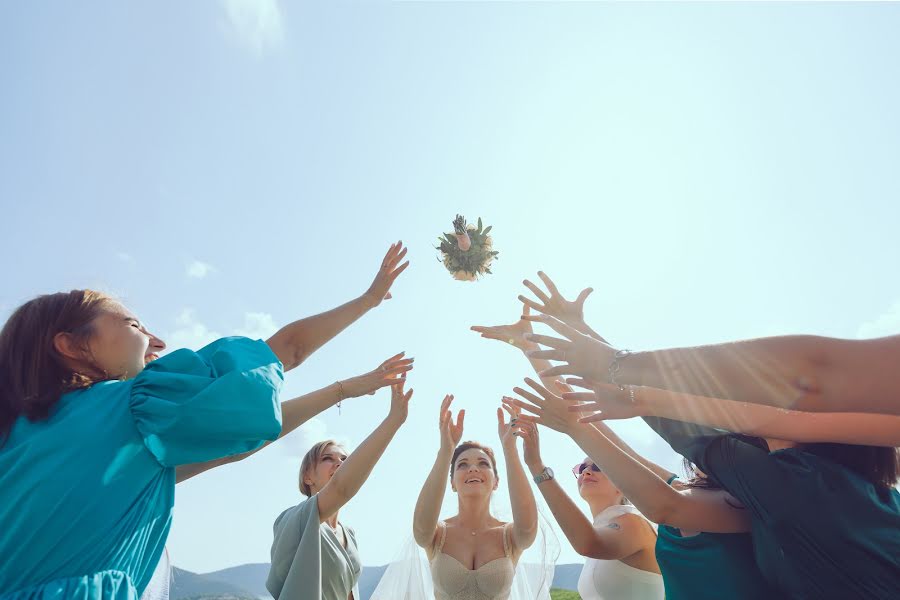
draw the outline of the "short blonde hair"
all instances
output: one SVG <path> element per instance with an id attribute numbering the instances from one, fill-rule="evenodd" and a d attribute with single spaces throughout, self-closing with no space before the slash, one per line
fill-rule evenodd
<path id="1" fill-rule="evenodd" d="M 330 446 L 343 447 L 339 442 L 331 439 L 315 443 L 304 456 L 301 462 L 299 477 L 299 489 L 306 497 L 311 497 L 312 493 L 311 489 L 304 481 L 305 474 L 312 468 L 318 464 L 326 450 Z"/>

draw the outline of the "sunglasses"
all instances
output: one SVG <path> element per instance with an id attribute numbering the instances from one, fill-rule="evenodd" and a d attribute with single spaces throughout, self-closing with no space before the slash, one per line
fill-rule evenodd
<path id="1" fill-rule="evenodd" d="M 602 473 L 601 469 L 595 464 L 581 463 L 572 468 L 573 474 L 578 478 L 583 474 L 586 469 L 590 468 L 591 471 L 595 473 Z"/>

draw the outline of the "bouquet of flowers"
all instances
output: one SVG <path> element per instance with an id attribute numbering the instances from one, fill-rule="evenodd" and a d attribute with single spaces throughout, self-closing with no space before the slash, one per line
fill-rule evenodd
<path id="1" fill-rule="evenodd" d="M 440 245 L 435 248 L 441 252 L 440 260 L 455 279 L 465 281 L 474 281 L 479 277 L 485 274 L 491 274 L 490 266 L 493 260 L 498 256 L 499 252 L 493 250 L 492 239 L 490 235 L 491 226 L 484 228 L 480 217 L 477 222 L 477 226 L 467 223 L 463 216 L 457 215 L 453 223 L 453 232 L 443 234 L 439 239 Z"/>

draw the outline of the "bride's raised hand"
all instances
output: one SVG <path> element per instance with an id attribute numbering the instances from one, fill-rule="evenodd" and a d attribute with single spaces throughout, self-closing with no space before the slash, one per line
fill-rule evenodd
<path id="1" fill-rule="evenodd" d="M 464 427 L 465 409 L 460 410 L 454 424 L 452 412 L 450 407 L 454 399 L 454 395 L 446 395 L 442 403 L 440 411 L 439 426 L 441 441 L 441 448 L 445 450 L 453 450 L 461 441 Z"/>

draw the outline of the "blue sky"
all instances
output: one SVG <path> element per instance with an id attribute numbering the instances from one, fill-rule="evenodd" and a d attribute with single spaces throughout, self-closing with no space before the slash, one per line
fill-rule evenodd
<path id="1" fill-rule="evenodd" d="M 91 286 L 117 294 L 173 345 L 195 347 L 220 334 L 267 335 L 279 325 L 349 300 L 367 287 L 389 243 L 403 238 L 414 262 L 390 300 L 287 377 L 286 398 L 368 370 L 399 349 L 417 357 L 411 417 L 364 488 L 342 515 L 358 532 L 365 564 L 387 563 L 410 529 L 413 501 L 437 450 L 436 414 L 442 394 L 452 392 L 468 413 L 466 436 L 496 444 L 495 409 L 501 396 L 528 374 L 527 363 L 508 348 L 477 338 L 467 327 L 515 320 L 522 279 L 543 268 L 571 296 L 590 284 L 597 290 L 586 308 L 590 324 L 618 346 L 640 349 L 794 332 L 861 337 L 900 332 L 900 281 L 897 277 L 900 165 L 899 4 L 393 2 L 226 1 L 197 3 L 5 3 L 0 11 L 0 250 L 4 254 L 0 314 L 38 293 Z M 260 455 L 180 485 L 170 546 L 175 564 L 198 572 L 267 559 L 273 518 L 298 499 L 296 476 L 300 456 L 313 441 L 333 435 L 356 445 L 387 411 L 387 394 L 347 402 Z M 493 276 L 473 284 L 453 281 L 436 260 L 434 241 L 458 212 L 493 225 L 499 258 Z M 673 468 L 678 459 L 640 423 L 617 423 L 615 427 L 642 452 Z M 582 458 L 573 443 L 551 432 L 544 435 L 545 457 L 575 494 L 566 469 Z M 578 560 L 564 543 L 562 561 Z"/>

